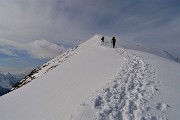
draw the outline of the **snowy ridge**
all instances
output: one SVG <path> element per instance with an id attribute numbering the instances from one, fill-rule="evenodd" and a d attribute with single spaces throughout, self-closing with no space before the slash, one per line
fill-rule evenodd
<path id="1" fill-rule="evenodd" d="M 180 98 L 179 90 L 180 64 L 174 61 L 160 57 L 156 53 L 155 55 L 146 53 L 147 47 L 143 52 L 143 47 L 139 46 L 141 48 L 142 52 L 130 49 L 124 49 L 131 46 L 133 44 L 127 44 L 123 48 L 117 45 L 114 50 L 111 46 L 111 37 L 105 37 L 105 43 L 101 43 L 101 36 L 97 35 L 77 47 L 78 49 L 75 48 L 57 57 L 35 70 L 28 76 L 29 80 L 36 79 L 21 88 L 0 97 L 0 119 L 5 120 L 82 120 L 168 120 L 179 120 L 180 116 L 180 106 L 179 102 Z M 122 45 L 120 40 L 116 40 Z M 23 82 L 25 83 L 29 81 L 28 80 Z M 15 111 L 12 107 L 17 109 Z"/>
<path id="2" fill-rule="evenodd" d="M 78 46 L 74 48 L 69 50 L 61 55 L 58 56 L 46 63 L 35 69 L 27 76 L 22 80 L 20 82 L 16 83 L 16 85 L 10 90 L 12 91 L 17 89 L 23 86 L 24 85 L 25 85 L 35 79 L 52 70 L 58 66 L 72 56 L 73 56 L 75 49 L 77 49 Z"/>

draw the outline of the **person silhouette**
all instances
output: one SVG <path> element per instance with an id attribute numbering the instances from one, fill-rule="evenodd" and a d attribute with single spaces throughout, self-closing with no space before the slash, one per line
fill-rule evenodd
<path id="1" fill-rule="evenodd" d="M 101 41 L 104 42 L 104 36 L 102 36 Z"/>
<path id="2" fill-rule="evenodd" d="M 111 41 L 112 43 L 113 49 L 115 46 L 116 40 L 114 36 Z"/>

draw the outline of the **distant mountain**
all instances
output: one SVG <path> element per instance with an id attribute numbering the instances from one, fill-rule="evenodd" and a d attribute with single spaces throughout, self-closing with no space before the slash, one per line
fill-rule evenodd
<path id="1" fill-rule="evenodd" d="M 11 89 L 4 88 L 0 86 L 0 96 L 1 96 L 11 91 L 9 90 Z"/>
<path id="2" fill-rule="evenodd" d="M 18 82 L 23 79 L 26 75 L 27 74 L 12 74 L 8 72 L 9 73 L 2 73 L 1 71 L 0 76 L 0 96 L 4 95 L 5 94 L 10 91 L 11 88 Z"/>

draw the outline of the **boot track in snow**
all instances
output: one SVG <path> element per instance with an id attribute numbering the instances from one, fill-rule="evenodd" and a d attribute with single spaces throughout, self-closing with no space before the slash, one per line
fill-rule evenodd
<path id="1" fill-rule="evenodd" d="M 165 110 L 170 106 L 166 104 L 165 104 L 160 100 L 154 100 L 154 97 L 159 91 L 157 87 L 161 84 L 160 81 L 154 80 L 155 73 L 153 69 L 154 66 L 146 63 L 144 59 L 132 53 L 130 53 L 125 50 L 120 48 L 116 48 L 116 53 L 122 56 L 125 60 L 123 66 L 111 80 L 111 82 L 106 85 L 103 89 L 104 90 L 99 91 L 91 102 L 86 104 L 83 104 L 82 107 L 84 107 L 84 112 L 80 115 L 83 117 L 77 118 L 82 120 L 86 119 L 85 114 L 87 115 L 89 111 L 87 108 L 91 108 L 93 110 L 91 111 L 96 111 L 94 117 L 89 118 L 88 120 L 94 118 L 92 119 L 99 120 L 167 120 L 166 116 L 165 115 Z M 158 114 L 149 112 L 153 109 L 158 110 Z M 154 102 L 149 102 L 152 101 Z"/>

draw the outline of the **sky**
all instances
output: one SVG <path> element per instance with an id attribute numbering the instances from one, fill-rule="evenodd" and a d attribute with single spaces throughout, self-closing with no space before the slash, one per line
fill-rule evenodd
<path id="1" fill-rule="evenodd" d="M 176 57 L 180 57 L 180 1 L 178 0 L 0 0 L 0 71 L 19 72 L 32 69 L 40 65 L 50 59 L 62 53 L 68 49 L 84 42 L 96 34 L 102 34 L 108 36 L 115 36 L 119 39 L 142 43 L 148 46 L 168 51 Z"/>

